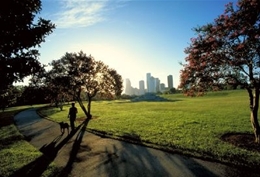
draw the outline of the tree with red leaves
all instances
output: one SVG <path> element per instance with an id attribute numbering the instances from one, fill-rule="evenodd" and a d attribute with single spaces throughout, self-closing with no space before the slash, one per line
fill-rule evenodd
<path id="1" fill-rule="evenodd" d="M 185 93 L 190 96 L 201 95 L 207 91 L 220 89 L 223 84 L 224 83 L 240 85 L 247 90 L 249 96 L 251 116 L 250 117 L 254 132 L 256 142 L 260 144 L 260 128 L 258 120 L 259 99 L 260 79 L 260 0 L 239 0 L 236 5 L 232 3 L 227 4 L 224 13 L 216 18 L 214 22 L 195 28 L 194 30 L 197 34 L 197 38 L 192 38 L 190 46 L 184 50 L 187 55 L 185 64 L 183 64 L 183 68 L 180 72 L 180 83 L 179 87 L 182 88 Z"/>

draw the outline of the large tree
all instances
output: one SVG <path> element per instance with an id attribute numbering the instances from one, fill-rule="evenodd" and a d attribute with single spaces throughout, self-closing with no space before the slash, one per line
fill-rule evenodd
<path id="1" fill-rule="evenodd" d="M 186 62 L 183 66 L 180 77 L 180 86 L 187 94 L 191 95 L 202 94 L 206 91 L 219 88 L 224 83 L 239 85 L 246 89 L 248 93 L 251 113 L 250 119 L 252 124 L 256 142 L 260 144 L 260 129 L 258 119 L 259 98 L 260 80 L 260 0 L 239 0 L 235 6 L 231 3 L 226 5 L 225 12 L 214 20 L 214 22 L 195 28 L 195 32 L 197 32 L 197 37 L 191 39 L 191 45 L 184 51 L 187 55 Z"/>
<path id="2" fill-rule="evenodd" d="M 116 97 L 121 95 L 122 91 L 122 77 L 118 74 L 116 70 L 109 68 L 107 65 L 100 61 L 96 61 L 92 56 L 88 56 L 82 52 L 76 53 L 66 53 L 61 59 L 57 60 L 53 60 L 50 64 L 52 68 L 48 73 L 46 79 L 46 84 L 51 86 L 52 88 L 56 88 L 59 92 L 57 96 L 60 97 L 59 94 L 65 95 L 64 93 L 71 95 L 77 100 L 85 114 L 86 114 L 87 118 L 91 118 L 91 102 L 94 97 L 98 94 L 104 97 L 111 98 Z M 88 103 L 86 109 L 81 98 L 82 93 L 86 94 L 87 99 Z"/>
<path id="3" fill-rule="evenodd" d="M 35 18 L 41 9 L 41 0 L 7 0 L 9 1 L 2 2 L 0 6 L 0 74 L 0 79 L 1 83 L 0 88 L 0 96 L 4 96 L 7 92 L 8 88 L 15 82 L 22 81 L 25 77 L 37 72 L 42 66 L 38 60 L 39 56 L 39 53 L 36 47 L 39 47 L 42 42 L 44 42 L 45 37 L 50 34 L 55 27 L 56 26 L 49 21 L 42 18 Z"/>

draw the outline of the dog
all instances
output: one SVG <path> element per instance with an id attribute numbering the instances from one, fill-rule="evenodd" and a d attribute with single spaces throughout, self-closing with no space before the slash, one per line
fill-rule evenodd
<path id="1" fill-rule="evenodd" d="M 69 135 L 69 124 L 68 123 L 60 122 L 59 124 L 60 126 L 60 128 L 62 135 L 64 132 L 66 128 Z"/>

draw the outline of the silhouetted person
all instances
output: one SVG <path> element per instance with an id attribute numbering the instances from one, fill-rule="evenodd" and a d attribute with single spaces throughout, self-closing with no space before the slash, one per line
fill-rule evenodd
<path id="1" fill-rule="evenodd" d="M 69 109 L 68 119 L 69 118 L 70 118 L 70 122 L 71 128 L 73 131 L 75 128 L 75 124 L 74 123 L 76 119 L 77 109 L 75 106 L 75 103 L 70 104 L 73 106 Z"/>

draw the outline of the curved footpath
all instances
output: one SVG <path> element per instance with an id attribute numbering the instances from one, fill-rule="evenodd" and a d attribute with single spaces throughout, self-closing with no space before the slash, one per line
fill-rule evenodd
<path id="1" fill-rule="evenodd" d="M 35 172 L 29 172 L 33 175 L 42 173 L 52 161 L 62 169 L 62 176 L 85 177 L 95 176 L 102 177 L 188 177 L 238 177 L 243 176 L 252 177 L 259 176 L 259 174 L 221 164 L 169 153 L 154 149 L 117 140 L 101 137 L 93 134 L 86 131 L 87 122 L 78 126 L 76 130 L 68 135 L 66 132 L 62 135 L 58 124 L 47 119 L 42 118 L 37 114 L 35 109 L 30 109 L 19 113 L 15 117 L 15 122 L 19 130 L 31 144 L 43 152 L 44 157 L 48 157 L 48 161 L 39 160 L 39 163 L 34 163 Z M 21 174 L 24 170 L 20 169 L 17 173 Z"/>

